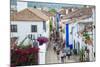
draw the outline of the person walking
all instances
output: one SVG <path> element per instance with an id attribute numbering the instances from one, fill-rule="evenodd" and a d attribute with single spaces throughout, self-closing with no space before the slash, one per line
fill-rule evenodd
<path id="1" fill-rule="evenodd" d="M 67 52 L 66 48 L 62 48 L 61 53 L 61 62 L 64 63 L 66 59 L 66 56 Z"/>
<path id="2" fill-rule="evenodd" d="M 58 41 L 57 40 L 56 47 L 56 52 L 58 60 L 60 60 L 60 45 Z"/>
<path id="3" fill-rule="evenodd" d="M 59 58 L 60 53 L 60 50 L 58 48 L 56 52 L 57 54 L 57 58 L 59 61 L 60 56 Z"/>
<path id="4" fill-rule="evenodd" d="M 57 43 L 53 43 L 53 49 L 55 53 L 56 51 Z"/>
<path id="5" fill-rule="evenodd" d="M 69 58 L 70 60 L 71 52 L 70 48 L 67 48 L 67 52 L 68 60 Z"/>

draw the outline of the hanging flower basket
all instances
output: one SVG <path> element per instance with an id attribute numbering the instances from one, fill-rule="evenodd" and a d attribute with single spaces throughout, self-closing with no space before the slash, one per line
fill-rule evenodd
<path id="1" fill-rule="evenodd" d="M 39 45 L 43 45 L 41 44 L 48 42 L 48 38 L 44 37 L 38 37 L 37 40 L 39 43 Z"/>

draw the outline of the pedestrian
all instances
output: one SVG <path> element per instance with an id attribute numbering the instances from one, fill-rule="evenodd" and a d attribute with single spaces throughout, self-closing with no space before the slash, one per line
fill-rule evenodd
<path id="1" fill-rule="evenodd" d="M 54 52 L 56 52 L 56 48 L 57 44 L 55 43 L 54 42 L 53 47 Z"/>
<path id="2" fill-rule="evenodd" d="M 66 48 L 62 48 L 61 53 L 61 62 L 64 63 L 65 61 L 63 60 L 66 60 L 66 56 L 67 52 Z"/>
<path id="3" fill-rule="evenodd" d="M 57 52 L 57 59 L 59 60 L 60 59 L 59 54 L 60 56 L 60 50 L 55 51 Z"/>
<path id="4" fill-rule="evenodd" d="M 67 52 L 68 60 L 69 58 L 70 60 L 71 52 L 70 48 L 67 48 Z"/>
<path id="5" fill-rule="evenodd" d="M 64 47 L 65 49 L 65 40 L 60 41 L 63 43 L 61 44 L 63 49 Z"/>
<path id="6" fill-rule="evenodd" d="M 59 46 L 57 44 L 56 48 L 56 52 L 58 60 L 59 60 L 60 50 Z"/>
<path id="7" fill-rule="evenodd" d="M 52 34 L 50 34 L 50 42 L 52 39 Z"/>

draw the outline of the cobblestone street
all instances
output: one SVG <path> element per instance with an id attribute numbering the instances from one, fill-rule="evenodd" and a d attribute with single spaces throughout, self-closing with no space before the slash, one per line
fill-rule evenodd
<path id="1" fill-rule="evenodd" d="M 46 55 L 46 64 L 50 64 L 61 63 L 61 59 L 59 57 L 59 61 L 57 58 L 57 54 L 54 52 L 52 44 L 50 44 L 47 50 Z M 79 62 L 79 56 L 71 56 L 69 60 L 67 56 L 66 58 L 65 61 L 65 63 L 75 62 Z"/>

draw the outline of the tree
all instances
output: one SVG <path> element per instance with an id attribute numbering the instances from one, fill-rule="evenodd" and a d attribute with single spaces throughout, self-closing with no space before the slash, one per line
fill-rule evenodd
<path id="1" fill-rule="evenodd" d="M 50 18 L 50 33 L 52 30 L 52 20 Z"/>
<path id="2" fill-rule="evenodd" d="M 54 9 L 50 9 L 49 11 L 50 13 L 55 14 L 57 11 Z"/>

